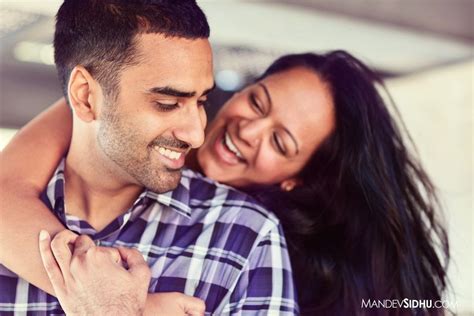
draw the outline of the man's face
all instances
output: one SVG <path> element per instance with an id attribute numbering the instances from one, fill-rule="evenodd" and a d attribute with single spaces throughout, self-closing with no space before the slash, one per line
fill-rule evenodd
<path id="1" fill-rule="evenodd" d="M 137 65 L 127 67 L 120 73 L 119 92 L 116 99 L 108 98 L 99 110 L 99 123 L 98 140 L 99 146 L 107 157 L 126 174 L 132 183 L 144 186 L 153 191 L 160 193 L 174 189 L 178 184 L 186 155 L 190 149 L 199 147 L 204 142 L 204 129 L 206 125 L 206 114 L 203 105 L 209 91 L 213 86 L 212 55 L 208 40 L 204 39 L 191 40 L 180 38 L 165 37 L 159 34 L 145 34 L 137 37 Z"/>

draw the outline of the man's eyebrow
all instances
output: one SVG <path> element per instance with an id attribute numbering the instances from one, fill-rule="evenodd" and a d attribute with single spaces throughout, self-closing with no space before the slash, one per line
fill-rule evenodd
<path id="1" fill-rule="evenodd" d="M 166 95 L 170 96 L 188 98 L 193 97 L 196 95 L 196 91 L 183 91 L 167 86 L 163 87 L 154 87 L 148 90 L 149 93 Z M 208 89 L 203 92 L 202 96 L 206 95 L 210 92 L 215 88 L 215 82 L 212 87 Z"/>
<path id="2" fill-rule="evenodd" d="M 267 98 L 269 103 L 269 108 L 271 109 L 273 105 L 272 106 L 272 102 L 270 94 L 267 87 L 262 83 L 260 82 L 257 84 L 260 85 L 262 87 Z M 298 144 L 294 136 L 293 135 L 287 128 L 283 127 L 283 128 L 290 138 L 291 138 L 295 145 L 296 149 L 296 156 L 299 152 L 299 149 Z"/>
<path id="3" fill-rule="evenodd" d="M 195 91 L 189 92 L 185 91 L 181 91 L 177 89 L 167 86 L 163 87 L 154 87 L 148 90 L 149 93 L 166 95 L 170 96 L 179 97 L 191 97 L 195 96 L 196 92 Z"/>

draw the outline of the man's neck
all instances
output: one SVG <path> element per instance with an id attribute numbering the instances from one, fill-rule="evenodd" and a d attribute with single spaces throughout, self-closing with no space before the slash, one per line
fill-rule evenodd
<path id="1" fill-rule="evenodd" d="M 90 146 L 86 146 L 82 143 L 75 143 L 73 138 L 70 149 L 66 159 L 64 175 L 65 175 L 65 206 L 67 213 L 78 217 L 86 221 L 98 231 L 106 227 L 109 223 L 129 209 L 144 188 L 119 176 L 123 171 L 106 157 Z"/>

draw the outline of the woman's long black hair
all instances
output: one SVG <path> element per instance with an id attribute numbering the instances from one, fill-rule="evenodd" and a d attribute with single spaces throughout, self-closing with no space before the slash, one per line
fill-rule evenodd
<path id="1" fill-rule="evenodd" d="M 434 186 L 418 161 L 409 151 L 407 144 L 413 144 L 406 133 L 409 143 L 405 143 L 400 130 L 376 87 L 384 88 L 382 80 L 358 59 L 343 51 L 335 51 L 322 55 L 309 53 L 284 56 L 275 61 L 259 79 L 296 67 L 302 67 L 312 70 L 329 85 L 335 105 L 336 129 L 316 151 L 299 176 L 303 184 L 288 193 L 268 188 L 258 195 L 281 219 L 288 242 L 302 315 L 444 315 L 443 309 L 392 309 L 362 308 L 362 301 L 406 299 L 440 300 L 447 285 L 446 271 L 449 255 L 447 234 L 438 219 L 438 202 Z"/>

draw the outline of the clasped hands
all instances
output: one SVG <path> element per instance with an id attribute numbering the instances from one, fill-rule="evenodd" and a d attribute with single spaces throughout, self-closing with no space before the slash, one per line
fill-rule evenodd
<path id="1" fill-rule="evenodd" d="M 204 315 L 205 306 L 202 300 L 176 292 L 147 294 L 151 273 L 141 253 L 137 250 L 122 247 L 114 248 L 96 246 L 92 239 L 84 235 L 79 236 L 68 230 L 63 230 L 52 239 L 46 231 L 40 231 L 39 246 L 43 263 L 56 295 L 66 315 L 193 315 Z"/>

